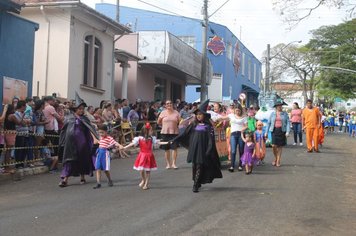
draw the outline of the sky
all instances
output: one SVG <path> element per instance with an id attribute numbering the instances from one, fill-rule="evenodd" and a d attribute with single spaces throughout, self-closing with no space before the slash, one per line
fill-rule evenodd
<path id="1" fill-rule="evenodd" d="M 344 10 L 340 10 L 333 8 L 321 7 L 315 11 L 312 15 L 292 29 L 288 29 L 288 25 L 282 21 L 282 17 L 278 13 L 272 9 L 272 0 L 231 0 L 209 18 L 210 21 L 227 26 L 242 42 L 258 59 L 262 60 L 263 54 L 269 43 L 272 47 L 281 43 L 287 44 L 294 41 L 294 42 L 302 40 L 302 44 L 306 44 L 311 37 L 310 31 L 325 25 L 336 25 L 343 22 L 346 15 Z M 203 4 L 203 0 L 120 0 L 120 5 L 130 7 L 143 9 L 171 14 L 171 12 L 184 16 L 198 19 L 202 19 L 201 11 Z M 208 11 L 210 15 L 217 9 L 227 1 L 224 0 L 209 0 Z M 80 0 L 84 3 L 95 9 L 95 4 L 100 2 L 116 4 L 116 0 Z M 307 4 L 315 3 L 315 0 L 304 0 Z M 158 7 L 149 6 L 149 4 L 153 5 Z"/>

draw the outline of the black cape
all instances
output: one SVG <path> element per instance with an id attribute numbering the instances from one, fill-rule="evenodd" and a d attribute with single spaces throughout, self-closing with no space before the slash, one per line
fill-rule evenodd
<path id="1" fill-rule="evenodd" d="M 78 148 L 76 145 L 76 136 L 74 130 L 76 119 L 75 115 L 72 112 L 65 117 L 64 125 L 60 133 L 59 144 L 60 154 L 63 158 L 63 163 L 69 161 L 75 161 L 79 160 L 81 154 L 79 153 L 78 152 Z M 95 137 L 98 139 L 100 138 L 95 129 L 91 124 L 89 119 L 85 116 L 81 116 L 81 121 L 85 128 L 87 128 L 90 133 Z M 91 152 L 92 145 L 88 145 L 88 149 L 90 149 L 90 154 Z"/>
<path id="2" fill-rule="evenodd" d="M 180 134 L 176 138 L 171 141 L 174 142 L 178 142 L 184 147 L 188 149 L 187 162 L 195 164 L 200 164 L 202 169 L 201 184 L 210 183 L 216 178 L 222 178 L 222 174 L 220 168 L 221 166 L 215 143 L 214 132 L 213 128 L 210 124 L 206 123 L 204 129 L 196 129 L 197 124 L 192 123 Z"/>

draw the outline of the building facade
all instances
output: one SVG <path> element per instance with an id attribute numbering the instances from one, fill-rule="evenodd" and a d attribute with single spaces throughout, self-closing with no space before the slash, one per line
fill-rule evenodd
<path id="1" fill-rule="evenodd" d="M 213 74 L 211 84 L 208 88 L 208 95 L 211 100 L 224 101 L 237 99 L 242 92 L 246 93 L 248 102 L 256 104 L 260 88 L 261 72 L 261 63 L 228 28 L 222 25 L 210 22 L 208 32 L 208 39 L 209 50 L 208 57 L 211 61 Z M 164 30 L 169 32 L 198 51 L 202 52 L 202 35 L 201 20 L 164 14 L 155 12 L 125 7 L 120 7 L 120 13 L 121 23 L 130 26 L 133 31 L 157 31 Z M 109 17 L 114 19 L 116 15 L 116 5 L 110 4 L 102 3 L 96 5 L 96 10 Z M 198 86 L 188 86 L 186 89 L 186 100 L 191 102 L 199 98 L 199 93 L 195 91 Z"/>
<path id="2" fill-rule="evenodd" d="M 128 98 L 130 102 L 139 99 L 145 101 L 162 100 L 170 99 L 173 100 L 185 98 L 185 89 L 186 85 L 200 84 L 201 61 L 202 57 L 201 53 L 196 50 L 173 35 L 166 31 L 141 31 L 123 36 L 118 39 L 115 46 L 122 55 L 122 57 L 131 58 L 134 60 L 122 60 L 116 65 L 115 98 Z M 208 63 L 206 68 L 211 69 L 211 65 Z"/>
<path id="3" fill-rule="evenodd" d="M 58 97 L 69 98 L 74 98 L 77 91 L 88 104 L 96 106 L 103 100 L 112 100 L 114 96 L 113 86 L 114 82 L 114 36 L 132 32 L 128 28 L 97 12 L 79 1 L 69 0 L 48 0 L 44 1 L 38 0 L 18 0 L 25 4 L 20 16 L 40 24 L 40 29 L 36 35 L 35 51 L 34 72 L 33 95 L 41 96 L 48 95 L 55 93 Z"/>
<path id="4" fill-rule="evenodd" d="M 33 69 L 35 34 L 38 29 L 38 24 L 22 18 L 18 15 L 21 10 L 21 6 L 9 0 L 0 1 L 0 76 L 1 80 L 0 85 L 0 98 L 2 102 L 1 104 L 11 103 L 12 98 L 16 96 L 23 99 L 32 94 Z"/>

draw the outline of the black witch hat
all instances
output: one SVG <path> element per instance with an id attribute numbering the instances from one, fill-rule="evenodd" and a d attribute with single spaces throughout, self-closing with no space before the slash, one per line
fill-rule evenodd
<path id="1" fill-rule="evenodd" d="M 82 106 L 87 107 L 87 105 L 82 98 L 81 99 L 79 95 L 76 91 L 75 93 L 75 101 L 74 108 L 76 109 L 80 107 L 78 106 L 84 105 Z"/>
<path id="2" fill-rule="evenodd" d="M 208 99 L 206 100 L 200 104 L 198 108 L 194 111 L 194 114 L 197 114 L 197 112 L 200 112 L 204 114 L 204 116 L 207 116 L 205 117 L 210 118 L 210 114 L 206 112 L 208 111 L 207 110 L 209 103 L 210 100 Z"/>

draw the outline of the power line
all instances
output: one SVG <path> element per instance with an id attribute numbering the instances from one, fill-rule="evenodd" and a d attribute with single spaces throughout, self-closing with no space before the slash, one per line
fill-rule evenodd
<path id="1" fill-rule="evenodd" d="M 163 8 L 153 4 L 146 2 L 142 0 L 136 0 L 142 3 L 146 4 L 150 6 L 161 10 L 175 15 L 178 16 L 183 16 L 174 12 Z"/>
<path id="2" fill-rule="evenodd" d="M 207 17 L 210 18 L 212 16 L 218 11 L 231 0 L 228 0 L 226 1 L 217 9 L 211 14 Z"/>

